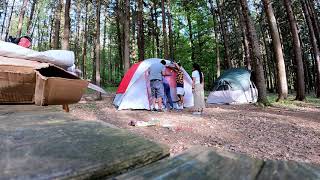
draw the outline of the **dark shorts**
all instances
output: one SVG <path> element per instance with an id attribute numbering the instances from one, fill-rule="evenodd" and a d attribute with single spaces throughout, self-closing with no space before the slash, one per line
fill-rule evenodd
<path id="1" fill-rule="evenodd" d="M 153 98 L 160 98 L 164 96 L 164 91 L 163 82 L 159 80 L 152 80 L 150 81 L 151 93 Z"/>

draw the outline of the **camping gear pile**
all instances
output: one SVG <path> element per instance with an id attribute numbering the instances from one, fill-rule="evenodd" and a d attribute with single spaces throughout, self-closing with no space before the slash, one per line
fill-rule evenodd
<path id="1" fill-rule="evenodd" d="M 251 80 L 251 72 L 246 69 L 242 68 L 233 68 L 235 69 L 230 69 L 226 71 L 215 81 L 213 90 L 208 97 L 207 102 L 209 104 L 238 104 L 257 103 L 258 91 L 254 84 Z"/>
<path id="2" fill-rule="evenodd" d="M 153 58 L 151 59 L 147 59 L 132 65 L 123 78 L 118 88 L 115 99 L 114 99 L 113 103 L 119 110 L 130 109 L 145 109 L 150 110 L 151 108 L 152 101 L 150 87 L 150 82 L 148 74 L 148 70 L 151 65 L 155 63 L 158 63 L 162 60 L 157 58 Z M 184 107 L 192 107 L 193 105 L 192 83 L 192 79 L 185 70 L 183 70 L 184 74 L 184 88 L 185 92 L 184 99 Z M 171 95 L 173 101 L 177 102 L 176 88 L 176 83 L 175 79 L 177 74 L 169 68 L 165 70 L 170 72 L 173 75 L 165 77 L 169 83 L 170 87 Z M 166 62 L 169 66 L 172 62 L 166 59 Z M 177 108 L 177 103 L 175 103 L 174 104 Z"/>
<path id="3" fill-rule="evenodd" d="M 15 103 L 27 103 L 39 105 L 61 105 L 77 103 L 81 98 L 89 84 L 87 80 L 80 79 L 76 74 L 74 63 L 74 53 L 70 51 L 60 50 L 53 50 L 42 52 L 38 52 L 12 43 L 0 41 L 0 104 Z"/>

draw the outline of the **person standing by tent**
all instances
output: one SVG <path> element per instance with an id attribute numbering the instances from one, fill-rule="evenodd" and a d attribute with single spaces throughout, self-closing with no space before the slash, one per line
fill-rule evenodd
<path id="1" fill-rule="evenodd" d="M 204 94 L 204 77 L 199 65 L 195 63 L 193 65 L 192 80 L 193 78 L 192 87 L 194 98 L 194 108 L 195 112 L 193 114 L 197 115 L 201 115 L 205 107 Z"/>
<path id="2" fill-rule="evenodd" d="M 185 92 L 184 91 L 184 74 L 182 70 L 181 64 L 179 63 L 175 63 L 175 71 L 177 75 L 176 76 L 177 93 L 178 99 L 178 107 L 179 105 L 182 109 L 184 104 L 184 102 L 183 101 Z"/>
<path id="3" fill-rule="evenodd" d="M 172 108 L 173 110 L 173 102 L 171 97 L 171 93 L 170 86 L 168 81 L 164 76 L 163 79 L 164 92 L 165 96 L 164 97 L 165 101 L 164 99 L 164 104 L 166 108 L 171 110 Z M 169 108 L 168 106 L 169 103 Z"/>
<path id="4" fill-rule="evenodd" d="M 151 89 L 152 99 L 152 106 L 153 106 L 151 110 L 155 111 L 156 110 L 155 108 L 156 100 L 158 105 L 158 110 L 159 112 L 163 112 L 162 105 L 162 98 L 164 95 L 164 90 L 162 78 L 165 74 L 165 68 L 166 62 L 165 60 L 161 60 L 161 62 L 152 64 L 149 69 L 149 76 Z"/>

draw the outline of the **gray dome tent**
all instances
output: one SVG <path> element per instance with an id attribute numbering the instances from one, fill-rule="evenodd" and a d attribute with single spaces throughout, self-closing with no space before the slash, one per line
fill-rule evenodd
<path id="1" fill-rule="evenodd" d="M 246 69 L 242 68 L 233 68 L 235 69 L 230 69 L 226 71 L 214 82 L 214 86 L 213 90 L 208 97 L 207 103 L 212 104 L 238 104 L 253 103 L 257 102 L 258 92 L 254 84 L 251 80 L 251 72 Z"/>

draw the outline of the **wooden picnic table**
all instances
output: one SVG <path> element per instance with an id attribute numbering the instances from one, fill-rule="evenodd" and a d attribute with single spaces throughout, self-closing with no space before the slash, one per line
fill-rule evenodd
<path id="1" fill-rule="evenodd" d="M 112 177 L 133 168 L 140 167 L 163 158 L 169 155 L 169 149 L 165 146 L 150 141 L 144 138 L 131 134 L 124 130 L 110 126 L 106 123 L 80 120 L 71 116 L 67 113 L 61 112 L 60 108 L 44 107 L 29 105 L 2 105 L 0 108 L 0 179 L 69 179 L 71 178 L 80 179 L 106 177 Z"/>

